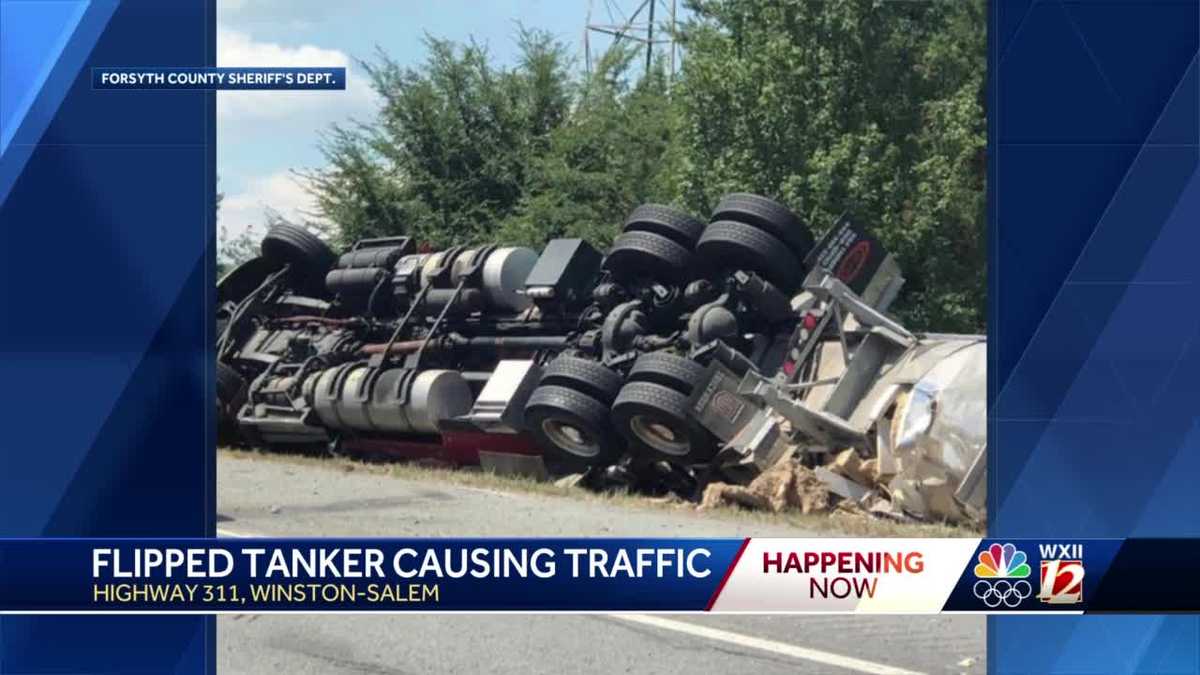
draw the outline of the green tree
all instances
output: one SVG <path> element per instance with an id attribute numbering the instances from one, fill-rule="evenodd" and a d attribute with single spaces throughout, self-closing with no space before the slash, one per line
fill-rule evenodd
<path id="1" fill-rule="evenodd" d="M 368 125 L 356 124 L 348 126 L 338 125 L 330 129 L 322 139 L 320 147 L 327 163 L 323 169 L 301 173 L 315 199 L 318 211 L 326 221 L 337 224 L 334 240 L 344 246 L 361 239 L 404 234 L 408 229 L 408 224 L 418 219 L 426 209 L 406 192 L 402 178 L 373 148 L 384 141 Z"/>
<path id="2" fill-rule="evenodd" d="M 582 236 L 598 246 L 608 246 L 626 215 L 641 202 L 670 200 L 672 168 L 668 159 L 674 116 L 667 90 L 669 81 L 661 65 L 635 83 L 630 83 L 631 61 L 641 53 L 631 49 L 611 51 L 579 89 L 579 99 L 568 118 L 549 133 L 546 151 L 530 159 L 527 189 L 516 213 L 505 221 L 498 234 L 505 240 L 537 245 L 554 236 Z"/>
<path id="3" fill-rule="evenodd" d="M 322 215 L 338 225 L 342 238 L 407 233 L 437 245 L 490 240 L 496 224 L 513 213 L 522 196 L 531 159 L 546 148 L 546 135 L 566 117 L 571 102 L 569 64 L 565 47 L 544 32 L 521 30 L 518 37 L 521 59 L 509 70 L 492 65 L 485 47 L 473 42 L 462 45 L 432 38 L 425 40 L 430 56 L 419 68 L 404 68 L 381 51 L 374 62 L 365 65 L 384 104 L 375 124 L 334 128 L 323 144 L 329 167 L 309 174 Z"/>
<path id="4" fill-rule="evenodd" d="M 724 191 L 756 191 L 778 198 L 794 208 L 820 233 L 847 209 L 872 228 L 898 257 L 910 281 L 895 310 L 914 327 L 945 330 L 979 330 L 984 324 L 984 152 L 986 141 L 983 89 L 985 68 L 984 1 L 882 2 L 878 0 L 696 0 L 690 4 L 694 16 L 681 31 L 687 54 L 676 96 L 682 115 L 678 140 L 683 158 L 678 182 L 681 198 L 696 210 L 707 211 Z"/>
<path id="5" fill-rule="evenodd" d="M 541 31 L 520 31 L 520 60 L 509 69 L 495 66 L 482 46 L 427 38 L 428 60 L 415 68 L 403 68 L 382 53 L 367 67 L 383 102 L 377 121 L 334 127 L 322 142 L 329 165 L 308 175 L 323 218 L 334 224 L 342 244 L 363 237 L 407 233 L 437 245 L 503 240 L 536 245 L 553 236 L 583 236 L 602 246 L 610 242 L 626 214 L 641 201 L 673 202 L 705 215 L 724 192 L 751 191 L 774 197 L 794 208 L 821 234 L 846 210 L 872 229 L 899 258 L 909 282 L 894 309 L 913 328 L 950 331 L 981 330 L 985 311 L 985 229 L 984 0 L 893 2 L 873 0 L 691 0 L 690 17 L 679 33 L 687 55 L 674 82 L 659 67 L 638 78 L 629 52 L 613 51 L 588 78 L 574 70 L 563 46 Z"/>

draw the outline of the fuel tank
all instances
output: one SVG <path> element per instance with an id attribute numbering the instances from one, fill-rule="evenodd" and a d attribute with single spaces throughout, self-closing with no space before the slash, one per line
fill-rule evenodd
<path id="1" fill-rule="evenodd" d="M 312 405 L 322 423 L 331 428 L 377 433 L 410 434 L 437 434 L 441 421 L 469 413 L 473 402 L 473 395 L 467 382 L 458 371 L 432 369 L 420 371 L 402 368 L 393 368 L 382 371 L 368 367 L 366 363 L 351 363 L 326 370 L 314 376 Z"/>
<path id="2" fill-rule="evenodd" d="M 523 247 L 498 247 L 487 253 L 482 265 L 479 288 L 489 309 L 518 312 L 525 309 L 531 304 L 531 300 L 520 291 L 524 289 L 525 281 L 538 259 L 537 253 L 531 249 Z M 473 248 L 460 251 L 449 264 L 451 286 L 456 286 L 471 267 L 480 249 Z M 452 254 L 444 251 L 430 255 L 421 262 L 421 277 L 424 284 L 432 283 L 435 271 L 445 263 L 444 257 Z"/>

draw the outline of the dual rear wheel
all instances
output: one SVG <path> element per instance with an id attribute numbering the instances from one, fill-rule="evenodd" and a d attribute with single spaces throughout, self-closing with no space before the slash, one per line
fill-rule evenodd
<path id="1" fill-rule="evenodd" d="M 716 440 L 689 416 L 688 401 L 695 388 L 702 385 L 706 370 L 703 366 L 685 357 L 666 352 L 652 352 L 641 356 L 630 371 L 628 380 L 612 405 L 612 421 L 618 432 L 636 448 L 649 455 L 675 463 L 691 464 L 709 461 L 717 450 Z"/>
<path id="2" fill-rule="evenodd" d="M 525 425 L 548 458 L 570 466 L 588 466 L 614 463 L 625 449 L 620 437 L 614 433 L 609 418 L 609 408 L 621 387 L 622 378 L 619 374 L 597 362 L 579 357 L 560 355 L 549 364 L 525 407 Z"/>
<path id="3" fill-rule="evenodd" d="M 810 230 L 794 213 L 778 202 L 761 196 L 742 193 L 733 193 L 723 197 L 712 214 L 712 221 L 706 228 L 696 244 L 696 255 L 706 267 L 717 270 L 742 269 L 757 272 L 787 294 L 797 290 L 803 281 L 805 271 L 803 261 L 813 248 L 814 239 Z"/>
<path id="4" fill-rule="evenodd" d="M 610 464 L 618 460 L 627 447 L 655 458 L 683 464 L 703 462 L 712 458 L 718 448 L 715 439 L 688 417 L 687 400 L 706 372 L 703 367 L 687 358 L 663 352 L 642 355 L 630 371 L 628 381 L 623 383 L 621 376 L 601 364 L 579 357 L 561 356 L 551 362 L 525 408 L 526 426 L 550 459 L 573 466 L 590 466 Z"/>
<path id="5" fill-rule="evenodd" d="M 603 267 L 619 282 L 647 279 L 668 283 L 678 283 L 686 280 L 699 268 L 722 271 L 740 269 L 756 272 L 785 292 L 795 291 L 804 280 L 804 261 L 815 245 L 812 232 L 795 213 L 773 199 L 746 193 L 730 193 L 721 198 L 708 225 L 678 209 L 656 204 L 644 204 L 633 211 L 606 256 Z"/>
<path id="6" fill-rule="evenodd" d="M 703 222 L 682 211 L 660 204 L 645 204 L 636 208 L 630 215 L 606 256 L 604 266 L 619 282 L 642 278 L 671 283 L 685 280 L 691 272 L 694 248 L 706 226 Z"/>

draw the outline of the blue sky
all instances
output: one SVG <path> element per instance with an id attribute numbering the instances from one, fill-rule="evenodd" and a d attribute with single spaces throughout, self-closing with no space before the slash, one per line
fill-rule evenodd
<path id="1" fill-rule="evenodd" d="M 290 171 L 319 166 L 322 160 L 315 146 L 318 133 L 336 121 L 372 118 L 377 103 L 355 59 L 371 57 L 377 45 L 402 64 L 417 64 L 424 60 L 424 34 L 461 41 L 473 37 L 487 45 L 500 62 L 511 63 L 515 57 L 514 39 L 518 23 L 551 31 L 582 61 L 582 36 L 587 12 L 588 0 L 521 0 L 412 2 L 393 0 L 218 0 L 218 64 L 225 66 L 348 66 L 348 86 L 345 92 L 218 92 L 218 174 L 225 197 L 218 222 L 225 236 L 233 236 L 247 229 L 257 229 L 267 205 L 291 217 L 311 207 L 311 202 Z M 597 14 L 603 12 L 604 0 L 595 0 Z M 632 0 L 623 0 L 629 10 L 637 4 Z"/>

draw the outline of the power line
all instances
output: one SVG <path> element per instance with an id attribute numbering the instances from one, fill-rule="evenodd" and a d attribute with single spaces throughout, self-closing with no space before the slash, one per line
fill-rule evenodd
<path id="1" fill-rule="evenodd" d="M 603 0 L 607 22 L 593 21 L 594 0 L 587 0 L 587 11 L 583 39 L 586 71 L 590 74 L 594 65 L 610 51 L 621 46 L 623 42 L 630 41 L 643 46 L 645 55 L 645 72 L 649 74 L 656 49 L 667 53 L 671 76 L 676 72 L 678 47 L 676 41 L 677 0 L 643 0 L 630 12 L 625 11 L 620 0 Z M 599 45 L 593 45 L 593 36 L 598 34 L 608 37 L 607 45 L 602 49 L 598 49 Z M 664 19 L 656 20 L 656 9 L 666 14 Z"/>

